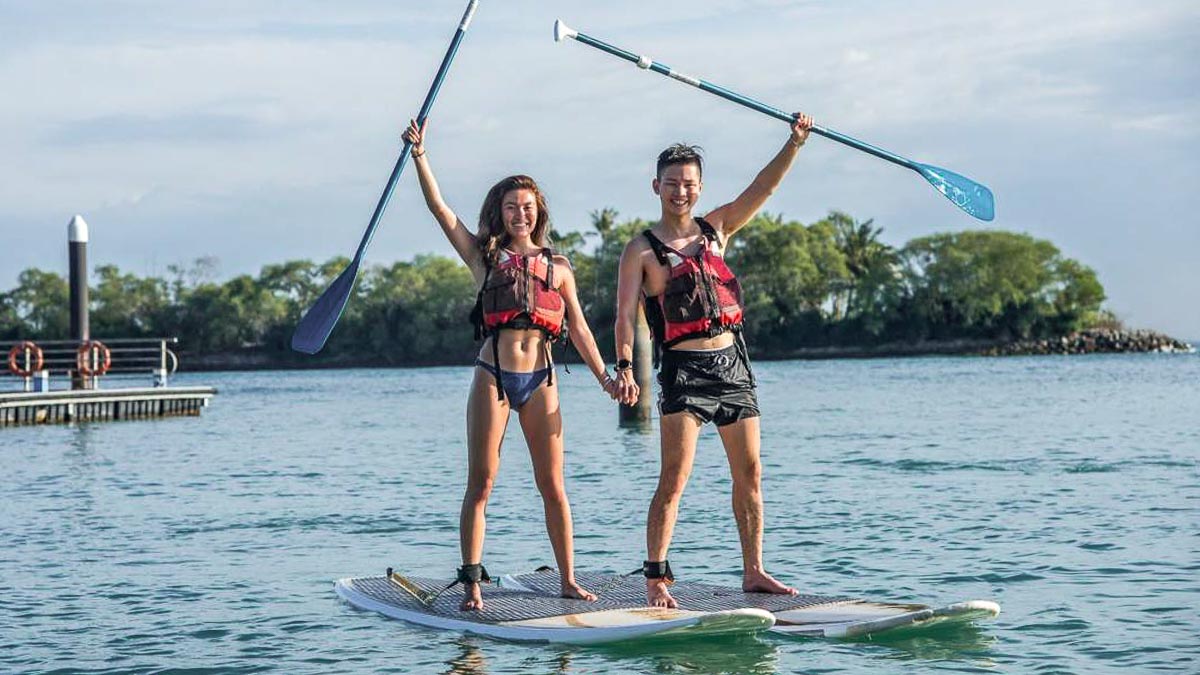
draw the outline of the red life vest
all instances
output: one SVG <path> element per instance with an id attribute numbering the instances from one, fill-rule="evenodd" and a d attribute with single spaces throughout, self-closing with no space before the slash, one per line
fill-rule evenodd
<path id="1" fill-rule="evenodd" d="M 560 292 L 553 287 L 553 252 L 547 247 L 534 254 L 526 256 L 500 249 L 496 265 L 488 265 L 472 316 L 477 338 L 495 334 L 504 328 L 523 329 L 538 328 L 552 339 L 557 339 L 563 335 L 565 304 Z"/>
<path id="2" fill-rule="evenodd" d="M 743 320 L 742 294 L 740 284 L 719 253 L 719 241 L 715 229 L 703 219 L 695 218 L 702 232 L 702 245 L 695 254 L 688 256 L 662 242 L 649 229 L 643 233 L 660 263 L 668 267 L 670 273 L 665 291 L 661 295 L 644 297 L 647 320 L 656 344 L 661 348 L 668 348 L 687 339 L 702 337 L 711 337 L 727 332 L 740 330 Z"/>

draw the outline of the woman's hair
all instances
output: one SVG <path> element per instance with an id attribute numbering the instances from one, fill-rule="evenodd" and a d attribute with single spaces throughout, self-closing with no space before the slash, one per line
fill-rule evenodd
<path id="1" fill-rule="evenodd" d="M 550 216 L 544 195 L 534 180 L 526 175 L 514 175 L 503 179 L 494 185 L 488 192 L 481 207 L 478 230 L 476 240 L 485 260 L 490 264 L 494 264 L 501 248 L 508 245 L 510 238 L 504 225 L 502 211 L 504 197 L 511 191 L 522 189 L 530 190 L 536 199 L 537 219 L 530 239 L 539 246 L 547 246 L 547 234 Z"/>

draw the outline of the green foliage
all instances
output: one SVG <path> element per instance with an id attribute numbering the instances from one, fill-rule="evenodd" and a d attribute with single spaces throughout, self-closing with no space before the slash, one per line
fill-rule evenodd
<path id="1" fill-rule="evenodd" d="M 1092 269 L 1063 256 L 1053 244 L 1023 234 L 995 231 L 964 231 L 917 238 L 898 250 L 881 241 L 882 228 L 839 211 L 809 225 L 762 213 L 733 238 L 726 256 L 744 285 L 747 338 L 754 352 L 779 355 L 804 346 L 957 338 L 1027 339 L 1054 336 L 1116 320 L 1101 309 L 1105 294 Z M 91 281 L 92 331 L 97 337 L 179 336 L 190 352 L 218 353 L 254 350 L 295 361 L 287 346 L 295 323 L 350 261 L 340 256 L 322 263 L 294 260 L 264 266 L 257 277 L 242 275 L 224 282 L 216 281 L 217 260 L 204 256 L 185 266 L 171 266 L 171 279 L 142 278 L 106 264 L 97 268 Z M 422 254 L 410 261 L 364 268 L 345 313 L 321 358 L 393 364 L 463 363 L 477 350 L 467 318 L 476 296 L 475 282 L 464 265 L 443 257 Z M 654 224 L 637 218 L 621 222 L 615 209 L 593 211 L 589 231 L 551 232 L 556 251 L 569 257 L 575 272 L 581 304 L 602 351 L 611 356 L 618 262 L 627 242 Z M 17 287 L 0 295 L 0 339 L 60 339 L 68 337 L 68 283 L 55 273 L 31 268 L 21 273 Z"/>
<path id="2" fill-rule="evenodd" d="M 1082 327 L 1085 318 L 1099 309 L 1104 293 L 1092 270 L 1062 256 L 1052 243 L 1022 234 L 997 231 L 967 231 L 929 236 L 913 240 L 900 253 L 907 262 L 906 274 L 915 316 L 928 328 L 930 337 L 994 337 L 1008 339 L 1036 338 L 1065 333 Z"/>
<path id="3" fill-rule="evenodd" d="M 131 274 L 121 274 L 118 268 L 112 265 L 103 265 L 96 269 L 89 294 L 92 305 L 90 320 L 91 331 L 95 334 L 128 337 L 150 337 L 158 335 L 155 329 L 166 320 L 170 301 L 169 288 L 166 281 L 153 278 L 139 278 Z"/>
<path id="4" fill-rule="evenodd" d="M 17 287 L 7 294 L 9 311 L 15 311 L 20 320 L 21 338 L 31 335 L 47 340 L 68 338 L 70 323 L 69 290 L 67 281 L 56 273 L 30 268 L 19 274 Z"/>

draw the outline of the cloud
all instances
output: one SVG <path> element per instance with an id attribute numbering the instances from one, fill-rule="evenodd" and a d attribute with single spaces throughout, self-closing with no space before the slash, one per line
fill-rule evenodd
<path id="1" fill-rule="evenodd" d="M 218 142 L 231 143 L 260 140 L 284 132 L 278 126 L 265 123 L 247 116 L 197 113 L 185 113 L 163 118 L 134 115 L 113 115 L 68 122 L 59 127 L 45 139 L 46 143 L 63 146 L 86 146 L 96 144 L 164 143 L 209 143 Z"/>
<path id="2" fill-rule="evenodd" d="M 1200 153 L 1200 8 L 1193 2 L 1033 1 L 965 5 L 944 0 L 819 2 L 791 0 L 663 0 L 655 3 L 516 0 L 482 5 L 437 102 L 428 146 L 445 195 L 469 222 L 486 188 L 501 176 L 521 170 L 543 181 L 560 228 L 585 227 L 592 210 L 612 205 L 628 216 L 655 216 L 648 183 L 656 150 L 677 139 L 699 142 L 709 153 L 704 204 L 710 208 L 737 193 L 783 141 L 781 124 L 578 44 L 553 44 L 549 31 L 556 15 L 586 32 L 785 109 L 804 109 L 828 126 L 901 154 L 943 166 L 989 184 L 998 195 L 999 227 L 1033 231 L 1096 266 L 1112 297 L 1126 307 L 1155 307 L 1146 321 L 1200 335 L 1200 318 L 1170 318 L 1159 307 L 1200 294 L 1200 279 L 1187 279 L 1163 292 L 1129 271 L 1167 269 L 1200 244 L 1195 218 L 1178 216 Z M 123 238 L 109 251 L 122 266 L 216 254 L 233 273 L 292 256 L 323 258 L 353 249 L 397 156 L 403 123 L 416 112 L 465 3 L 321 2 L 317 0 L 177 3 L 64 1 L 52 3 L 7 3 L 0 59 L 0 157 L 0 241 L 16 241 L 32 224 L 58 231 L 74 211 L 84 212 L 100 236 Z M 767 208 L 809 221 L 836 207 L 878 221 L 895 239 L 974 226 L 912 173 L 824 141 L 813 141 Z M 427 251 L 450 252 L 426 214 L 412 175 L 402 176 L 370 255 L 384 261 Z M 60 246 L 36 241 L 19 248 L 0 245 L 0 289 L 25 266 L 58 254 Z M 1172 186 L 1160 196 L 1129 188 L 1125 176 L 1154 174 Z M 1166 292 L 1168 301 L 1138 299 Z"/>

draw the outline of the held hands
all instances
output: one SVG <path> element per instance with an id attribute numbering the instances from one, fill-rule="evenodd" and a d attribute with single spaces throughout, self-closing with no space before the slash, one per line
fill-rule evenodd
<path id="1" fill-rule="evenodd" d="M 423 145 L 423 139 L 428 123 L 428 119 L 419 127 L 415 119 L 410 121 L 410 126 L 403 132 L 403 139 L 412 144 L 411 154 L 414 159 L 423 156 L 425 152 Z"/>
<path id="2" fill-rule="evenodd" d="M 606 372 L 604 375 L 604 379 L 600 383 L 603 389 L 613 400 L 617 400 L 618 395 L 617 382 Z"/>
<path id="3" fill-rule="evenodd" d="M 635 405 L 640 395 L 640 389 L 634 378 L 632 367 L 617 371 L 617 376 L 615 382 L 615 394 L 614 399 L 624 405 Z"/>
<path id="4" fill-rule="evenodd" d="M 606 372 L 601 383 L 602 388 L 614 400 L 625 405 L 634 405 L 637 401 L 641 391 L 632 376 L 632 369 L 627 369 L 623 371 L 618 371 L 615 379 Z"/>
<path id="5" fill-rule="evenodd" d="M 791 127 L 791 134 L 789 142 L 797 148 L 803 146 L 807 139 L 810 131 L 813 125 L 813 119 L 809 116 L 801 112 L 796 112 Z"/>

